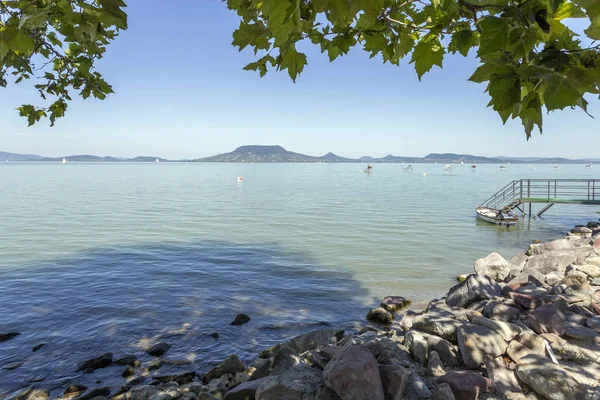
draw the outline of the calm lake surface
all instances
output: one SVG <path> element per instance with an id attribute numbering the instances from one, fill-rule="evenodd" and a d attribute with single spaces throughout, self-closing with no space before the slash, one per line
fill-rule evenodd
<path id="1" fill-rule="evenodd" d="M 158 339 L 173 344 L 167 359 L 192 361 L 201 371 L 235 352 L 247 360 L 274 343 L 322 326 L 347 327 L 364 320 L 367 310 L 385 295 L 402 295 L 419 304 L 444 294 L 459 274 L 471 272 L 474 260 L 496 250 L 507 258 L 524 249 L 534 240 L 549 240 L 564 234 L 571 226 L 598 219 L 599 207 L 556 205 L 541 218 L 507 229 L 475 221 L 474 208 L 512 180 L 523 178 L 593 178 L 595 170 L 585 170 L 584 165 L 561 165 L 559 171 L 546 164 L 529 171 L 528 165 L 508 165 L 503 173 L 497 165 L 480 165 L 474 173 L 468 165 L 454 165 L 452 175 L 444 174 L 442 165 L 414 165 L 414 173 L 403 172 L 401 164 L 375 164 L 372 175 L 359 173 L 360 164 L 95 164 L 1 163 L 0 172 L 0 333 L 15 331 L 23 334 L 0 345 L 0 366 L 21 360 L 25 364 L 13 371 L 0 370 L 0 396 L 34 379 L 48 385 L 79 377 L 75 371 L 82 360 L 107 352 L 136 354 L 143 360 L 149 360 L 142 350 Z M 248 313 L 253 321 L 241 327 L 229 326 L 236 313 Z M 92 378 L 110 380 L 108 371 L 98 370 Z M 32 347 L 45 342 L 43 349 L 32 353 Z M 209 336 L 213 331 L 220 334 L 218 341 Z M 236 176 L 244 176 L 243 184 L 236 181 Z"/>

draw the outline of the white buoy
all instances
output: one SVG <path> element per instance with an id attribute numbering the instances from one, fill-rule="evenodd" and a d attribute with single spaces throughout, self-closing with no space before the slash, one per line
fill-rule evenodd
<path id="1" fill-rule="evenodd" d="M 242 181 L 243 183 L 243 177 L 239 176 L 237 177 L 237 181 L 241 183 Z"/>

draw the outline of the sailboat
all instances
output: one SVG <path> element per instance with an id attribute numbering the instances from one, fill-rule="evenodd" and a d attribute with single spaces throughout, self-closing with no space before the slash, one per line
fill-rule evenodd
<path id="1" fill-rule="evenodd" d="M 67 162 L 66 158 L 63 158 L 62 160 L 62 164 L 68 163 Z"/>
<path id="2" fill-rule="evenodd" d="M 157 163 L 161 162 L 160 161 L 157 157 L 155 162 Z"/>

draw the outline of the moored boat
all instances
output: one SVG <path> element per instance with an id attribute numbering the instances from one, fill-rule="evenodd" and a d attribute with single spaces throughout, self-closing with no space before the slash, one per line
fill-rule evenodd
<path id="1" fill-rule="evenodd" d="M 499 210 L 492 208 L 480 206 L 476 210 L 477 219 L 494 224 L 507 226 L 514 225 L 518 222 L 519 218 L 517 214 L 512 210 L 508 209 L 504 210 Z"/>

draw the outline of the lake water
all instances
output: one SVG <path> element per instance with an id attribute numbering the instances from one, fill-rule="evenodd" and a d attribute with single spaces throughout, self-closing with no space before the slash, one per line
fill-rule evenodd
<path id="1" fill-rule="evenodd" d="M 443 174 L 442 165 L 415 165 L 412 173 L 404 172 L 400 164 L 375 164 L 373 174 L 359 173 L 359 164 L 83 164 L 9 163 L 0 165 L 0 332 L 17 331 L 21 336 L 0 344 L 0 366 L 21 360 L 25 364 L 13 371 L 0 370 L 0 396 L 34 379 L 41 381 L 40 386 L 94 379 L 117 385 L 108 368 L 85 378 L 74 372 L 81 361 L 105 352 L 137 354 L 142 360 L 149 360 L 142 350 L 158 339 L 174 344 L 167 354 L 169 360 L 189 360 L 200 372 L 234 352 L 248 360 L 273 343 L 322 326 L 347 327 L 364 321 L 365 312 L 385 295 L 402 295 L 419 304 L 446 293 L 458 274 L 471 272 L 474 260 L 496 250 L 507 258 L 525 249 L 534 240 L 549 240 L 564 234 L 571 226 L 598 219 L 599 207 L 556 205 L 541 219 L 527 221 L 507 230 L 475 220 L 474 207 L 515 178 L 583 178 L 595 176 L 581 165 L 562 165 L 558 171 L 546 164 L 529 171 L 527 165 L 508 165 L 504 173 L 495 165 L 480 165 L 474 173 L 468 165 L 454 165 L 452 174 Z M 250 314 L 252 321 L 241 327 L 229 326 L 236 313 Z M 30 349 L 41 342 L 47 345 L 35 353 Z M 217 341 L 208 335 L 213 332 L 221 334 Z"/>

